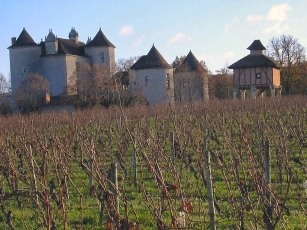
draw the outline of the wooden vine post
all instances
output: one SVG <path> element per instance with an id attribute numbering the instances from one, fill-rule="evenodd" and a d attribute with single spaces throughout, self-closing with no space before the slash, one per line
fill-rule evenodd
<path id="1" fill-rule="evenodd" d="M 207 148 L 207 143 L 205 140 L 205 146 L 204 144 L 205 150 L 204 152 L 205 156 L 205 165 L 206 179 L 208 194 L 209 211 L 210 221 L 210 229 L 212 230 L 216 230 L 216 219 L 214 203 L 214 198 L 212 180 L 211 170 L 210 161 L 210 153 Z"/>
<path id="2" fill-rule="evenodd" d="M 115 208 L 117 213 L 119 214 L 119 199 L 117 194 L 118 192 L 118 186 L 117 169 L 117 163 L 111 163 L 111 181 L 113 185 L 112 186 L 112 193 L 114 194 L 115 198 Z"/>
<path id="3" fill-rule="evenodd" d="M 264 193 L 266 201 L 264 207 L 264 221 L 268 230 L 269 230 L 273 229 L 272 222 L 272 209 L 270 191 L 271 177 L 271 173 L 270 154 L 270 143 L 269 141 L 265 141 L 265 158 L 264 156 L 265 164 L 265 177 L 266 185 L 264 191 Z"/>
<path id="4" fill-rule="evenodd" d="M 88 175 L 89 177 L 89 188 L 91 189 L 93 185 L 93 159 L 91 158 L 90 157 L 88 165 L 89 169 L 89 171 L 90 171 Z"/>
<path id="5" fill-rule="evenodd" d="M 132 158 L 133 162 L 133 174 L 135 187 L 137 187 L 137 160 L 136 149 L 134 149 L 133 154 L 133 160 Z"/>

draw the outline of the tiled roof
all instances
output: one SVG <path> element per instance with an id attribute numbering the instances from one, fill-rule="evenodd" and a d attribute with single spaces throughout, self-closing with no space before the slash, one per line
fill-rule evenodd
<path id="1" fill-rule="evenodd" d="M 86 46 L 102 46 L 111 47 L 115 48 L 115 47 L 106 37 L 101 30 L 101 28 L 96 35 Z"/>
<path id="2" fill-rule="evenodd" d="M 280 65 L 272 59 L 262 54 L 263 55 L 248 55 L 228 67 L 230 69 L 246 68 L 257 67 L 269 67 L 280 68 Z"/>
<path id="3" fill-rule="evenodd" d="M 16 41 L 16 43 L 10 47 L 20 46 L 33 45 L 38 45 L 29 34 L 26 30 L 24 27 L 21 33 Z"/>
<path id="4" fill-rule="evenodd" d="M 154 44 L 148 53 L 148 54 L 141 57 L 141 58 L 130 68 L 134 70 L 149 69 L 162 68 L 167 69 L 171 69 L 172 67 L 173 66 L 169 65 L 163 57 L 155 47 Z"/>
<path id="5" fill-rule="evenodd" d="M 192 52 L 190 51 L 179 67 L 176 70 L 176 72 L 190 72 L 195 71 L 200 72 L 204 72 L 205 70 L 204 68 L 196 58 Z"/>
<path id="6" fill-rule="evenodd" d="M 252 44 L 246 49 L 251 50 L 266 50 L 266 49 L 262 44 L 260 40 L 254 40 Z"/>

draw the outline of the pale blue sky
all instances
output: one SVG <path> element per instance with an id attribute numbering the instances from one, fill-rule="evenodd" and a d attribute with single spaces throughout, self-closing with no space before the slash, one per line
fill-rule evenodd
<path id="1" fill-rule="evenodd" d="M 158 0 L 152 1 L 130 0 L 95 0 L 91 1 L 65 0 L 0 0 L 0 7 L 1 22 L 0 27 L 0 72 L 8 78 L 10 69 L 8 48 L 11 44 L 11 37 L 18 37 L 24 26 L 36 43 L 47 36 L 49 29 L 53 30 L 54 34 L 62 38 L 67 38 L 71 28 L 75 27 L 79 34 L 79 39 L 86 43 L 88 36 L 94 38 L 100 27 L 106 36 L 116 47 L 116 59 L 147 54 L 153 43 L 163 56 L 170 64 L 177 56 L 186 55 L 191 50 L 198 59 L 206 62 L 209 69 L 213 72 L 233 63 L 249 53 L 246 49 L 255 39 L 260 39 L 265 47 L 273 36 L 280 36 L 281 34 L 292 35 L 297 38 L 302 45 L 307 48 L 307 0 L 287 0 L 283 1 L 271 0 L 260 0 L 256 1 L 242 0 L 235 0 L 231 1 L 221 0 L 210 1 L 206 0 Z"/>

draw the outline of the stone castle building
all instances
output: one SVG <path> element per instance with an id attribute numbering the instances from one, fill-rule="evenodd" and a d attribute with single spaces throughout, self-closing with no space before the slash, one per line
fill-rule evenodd
<path id="1" fill-rule="evenodd" d="M 206 71 L 196 58 L 191 51 L 175 71 L 171 65 L 169 65 L 166 61 L 154 45 L 153 45 L 148 54 L 141 57 L 131 68 L 129 75 L 129 79 L 132 92 L 143 94 L 150 105 L 162 103 L 172 104 L 176 101 L 185 103 L 195 101 L 206 101 L 209 99 L 208 90 L 208 77 Z"/>
<path id="2" fill-rule="evenodd" d="M 59 38 L 55 36 L 51 29 L 45 40 L 40 42 L 40 44 L 36 43 L 24 28 L 18 38 L 13 37 L 11 46 L 9 48 L 10 59 L 11 79 L 12 94 L 15 95 L 21 82 L 25 79 L 32 73 L 37 73 L 48 79 L 50 86 L 51 96 L 58 96 L 64 93 L 70 94 L 71 93 L 69 89 L 74 89 L 76 82 L 71 79 L 79 63 L 86 63 L 92 65 L 106 65 L 110 76 L 115 72 L 115 47 L 106 37 L 100 29 L 93 39 L 88 39 L 86 44 L 80 41 L 78 33 L 73 27 L 69 34 L 69 39 Z"/>
<path id="3" fill-rule="evenodd" d="M 68 39 L 58 38 L 51 29 L 44 41 L 42 40 L 39 44 L 34 41 L 27 31 L 24 28 L 18 38 L 12 37 L 12 45 L 9 47 L 11 75 L 12 94 L 15 95 L 22 81 L 28 77 L 31 73 L 38 73 L 47 79 L 50 85 L 51 97 L 76 93 L 76 79 L 74 74 L 76 73 L 78 64 L 85 63 L 92 65 L 106 66 L 110 77 L 115 73 L 115 47 L 106 37 L 100 29 L 93 39 L 88 39 L 86 44 L 80 41 L 78 33 L 75 28 L 71 28 Z M 153 105 L 162 103 L 173 104 L 175 100 L 182 102 L 190 102 L 196 100 L 208 100 L 208 77 L 204 75 L 205 71 L 191 51 L 176 71 L 166 61 L 153 44 L 148 54 L 141 57 L 131 68 L 129 72 L 129 81 L 127 86 L 133 94 L 140 94 L 147 100 L 149 105 Z"/>

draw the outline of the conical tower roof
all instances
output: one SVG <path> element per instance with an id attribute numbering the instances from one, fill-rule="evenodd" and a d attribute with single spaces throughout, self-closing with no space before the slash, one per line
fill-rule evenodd
<path id="1" fill-rule="evenodd" d="M 266 49 L 262 44 L 260 40 L 254 40 L 252 44 L 246 49 L 251 50 L 266 50 Z"/>
<path id="2" fill-rule="evenodd" d="M 86 46 L 98 46 L 111 47 L 115 48 L 115 47 L 106 37 L 101 30 L 101 27 L 100 29 L 96 35 Z"/>
<path id="3" fill-rule="evenodd" d="M 204 72 L 205 70 L 204 68 L 196 58 L 192 52 L 190 51 L 179 67 L 176 70 L 176 72 L 190 72 L 195 71 L 200 72 Z"/>
<path id="4" fill-rule="evenodd" d="M 173 68 L 169 65 L 154 45 L 153 45 L 148 54 L 141 57 L 141 58 L 130 68 L 135 70 L 146 69 L 151 69 L 160 68 L 169 69 Z"/>
<path id="5" fill-rule="evenodd" d="M 29 34 L 24 27 L 21 33 L 16 41 L 16 43 L 12 46 L 16 46 L 33 45 L 38 45 Z"/>

